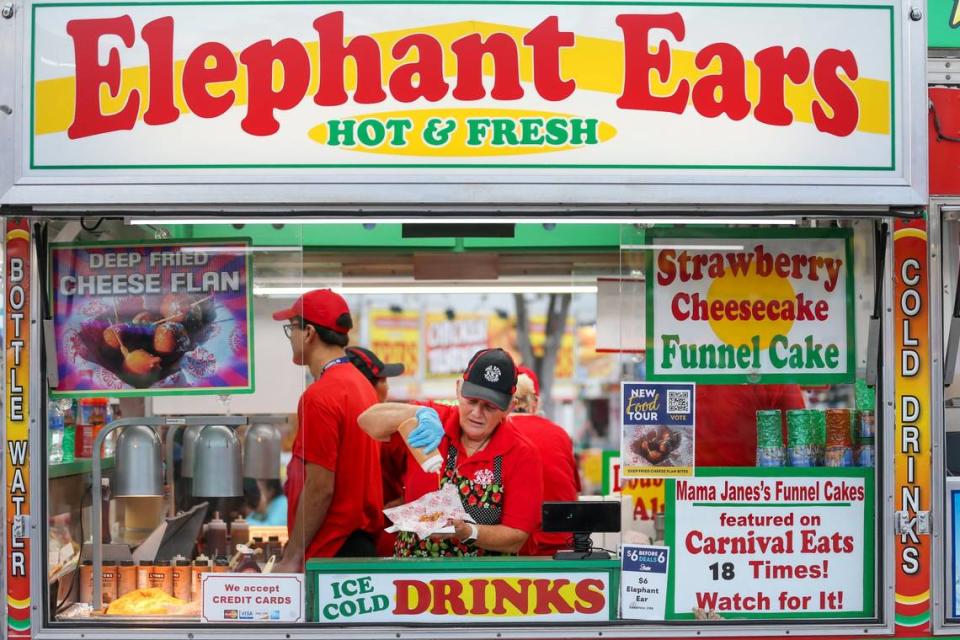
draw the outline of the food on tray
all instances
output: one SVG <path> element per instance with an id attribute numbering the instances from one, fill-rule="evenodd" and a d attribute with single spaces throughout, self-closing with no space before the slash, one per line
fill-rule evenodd
<path id="1" fill-rule="evenodd" d="M 162 588 L 149 588 L 147 589 L 138 589 L 130 592 L 109 604 L 105 612 L 109 615 L 169 615 L 174 610 L 182 610 L 190 603 L 167 594 Z"/>
<path id="2" fill-rule="evenodd" d="M 443 515 L 442 511 L 435 512 L 424 514 L 419 517 L 419 522 L 430 522 L 435 523 L 441 519 Z"/>
<path id="3" fill-rule="evenodd" d="M 458 491 L 454 485 L 448 483 L 440 490 L 426 494 L 413 502 L 383 510 L 393 524 L 387 531 L 405 531 L 414 533 L 423 538 L 442 533 L 452 533 L 453 529 L 445 525 L 448 520 L 463 520 L 473 522 L 465 510 Z"/>
<path id="4" fill-rule="evenodd" d="M 664 462 L 668 457 L 681 443 L 682 437 L 680 432 L 673 431 L 668 427 L 662 425 L 656 428 L 649 429 L 639 435 L 631 444 L 631 450 L 651 463 L 656 464 Z"/>

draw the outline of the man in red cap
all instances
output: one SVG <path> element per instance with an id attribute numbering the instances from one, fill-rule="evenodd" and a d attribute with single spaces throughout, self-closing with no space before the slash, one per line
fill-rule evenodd
<path id="1" fill-rule="evenodd" d="M 287 322 L 283 327 L 290 341 L 295 364 L 308 367 L 315 381 L 302 394 L 298 408 L 299 430 L 293 446 L 293 457 L 287 469 L 288 524 L 289 540 L 282 559 L 275 571 L 302 572 L 306 557 L 362 557 L 375 555 L 375 538 L 382 525 L 382 494 L 379 444 L 357 426 L 359 414 L 377 402 L 376 393 L 364 376 L 350 362 L 345 351 L 353 323 L 345 299 L 328 289 L 309 291 L 299 298 L 291 308 L 272 314 L 275 320 Z"/>
<path id="2" fill-rule="evenodd" d="M 536 446 L 541 456 L 543 476 L 544 501 L 577 501 L 581 488 L 579 472 L 573 453 L 572 440 L 563 428 L 540 415 L 540 389 L 538 377 L 530 368 L 517 366 L 518 380 L 510 418 L 520 433 Z M 519 555 L 552 555 L 558 551 L 570 548 L 570 533 L 547 533 L 538 528 L 528 539 Z"/>

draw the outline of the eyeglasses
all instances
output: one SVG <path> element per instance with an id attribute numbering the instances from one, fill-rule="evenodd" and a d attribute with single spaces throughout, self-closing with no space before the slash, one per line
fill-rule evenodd
<path id="1" fill-rule="evenodd" d="M 294 323 L 289 323 L 282 325 L 285 334 L 288 339 L 290 339 L 292 335 L 294 329 L 302 329 L 301 325 Z"/>

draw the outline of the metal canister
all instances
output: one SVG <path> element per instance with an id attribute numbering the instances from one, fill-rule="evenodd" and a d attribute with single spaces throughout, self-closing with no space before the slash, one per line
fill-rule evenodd
<path id="1" fill-rule="evenodd" d="M 817 459 L 816 441 L 811 413 L 806 410 L 787 410 L 787 434 L 788 438 L 786 452 L 788 464 L 792 467 L 812 467 L 816 465 Z"/>

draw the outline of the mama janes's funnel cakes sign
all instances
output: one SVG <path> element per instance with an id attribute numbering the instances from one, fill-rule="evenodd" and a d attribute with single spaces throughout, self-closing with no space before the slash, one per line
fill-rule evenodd
<path id="1" fill-rule="evenodd" d="M 851 237 L 848 229 L 794 229 L 782 232 L 742 230 L 651 231 L 651 241 L 665 247 L 654 251 L 647 270 L 647 377 L 709 383 L 762 382 L 789 382 L 848 383 L 853 381 L 855 348 Z M 683 245 L 720 246 L 729 244 L 732 248 L 686 249 Z"/>
<path id="2" fill-rule="evenodd" d="M 843 176 L 902 176 L 902 134 L 897 134 L 897 10 L 894 4 L 791 4 L 628 2 L 556 3 L 216 3 L 199 1 L 188 3 L 33 4 L 32 18 L 32 119 L 27 166 L 31 175 L 51 175 L 51 170 L 141 171 L 247 168 L 281 172 L 307 168 L 335 169 L 339 174 L 506 169 L 597 175 L 596 169 L 628 176 L 656 176 L 666 170 L 694 175 L 749 176 Z"/>

